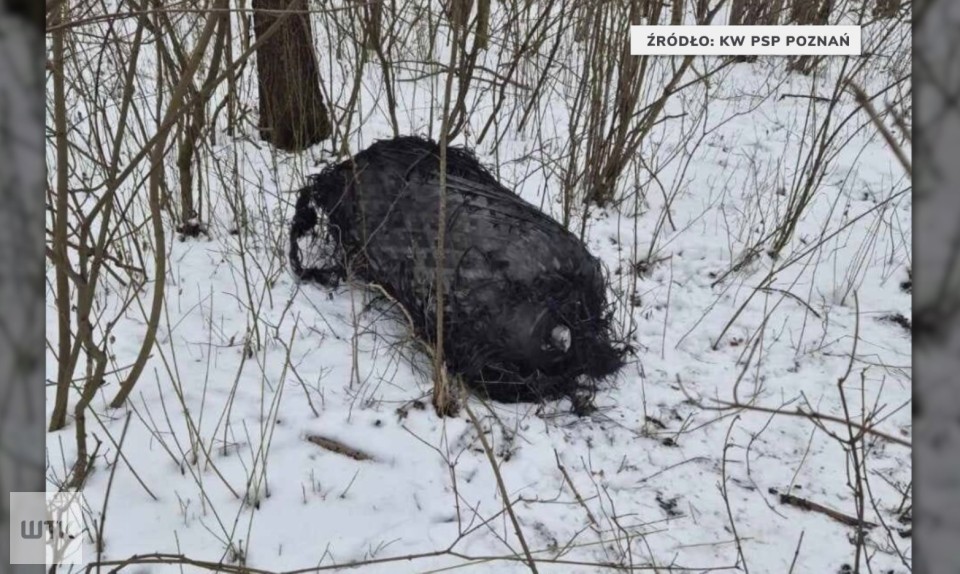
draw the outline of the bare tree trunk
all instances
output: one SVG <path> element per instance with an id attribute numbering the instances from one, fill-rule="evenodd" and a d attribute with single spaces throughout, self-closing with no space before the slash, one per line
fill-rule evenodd
<path id="1" fill-rule="evenodd" d="M 730 25 L 756 25 L 764 23 L 761 19 L 761 13 L 766 1 L 750 0 L 733 0 L 731 7 L 729 22 Z M 757 60 L 757 55 L 739 55 L 734 57 L 735 61 L 742 62 L 753 62 Z"/>
<path id="2" fill-rule="evenodd" d="M 384 39 L 382 35 L 383 21 L 383 0 L 375 0 L 369 1 L 363 0 L 363 16 L 364 38 L 365 49 L 375 53 L 380 63 L 383 76 L 388 112 L 394 136 L 399 136 L 399 124 L 397 118 L 397 106 L 391 59 L 388 56 L 384 47 Z"/>
<path id="3" fill-rule="evenodd" d="M 732 4 L 729 23 L 732 25 L 760 25 L 766 23 L 769 6 L 767 0 L 734 0 Z"/>
<path id="4" fill-rule="evenodd" d="M 729 18 L 729 25 L 741 25 L 743 24 L 745 9 L 745 0 L 733 0 L 731 7 Z"/>
<path id="5" fill-rule="evenodd" d="M 451 114 L 452 86 L 457 65 L 458 45 L 459 36 L 464 29 L 461 18 L 465 9 L 461 0 L 452 0 L 450 17 L 452 37 L 447 76 L 445 82 L 440 135 L 439 180 L 440 188 L 438 210 L 438 226 L 436 260 L 436 343 L 434 351 L 434 374 L 433 405 L 437 414 L 443 417 L 456 415 L 458 405 L 447 375 L 444 353 L 444 284 L 443 269 L 445 258 L 447 207 L 446 189 L 447 181 L 447 152 Z"/>
<path id="6" fill-rule="evenodd" d="M 873 14 L 876 18 L 885 19 L 895 18 L 899 12 L 900 4 L 900 0 L 876 0 L 876 3 L 874 7 Z"/>
<path id="7" fill-rule="evenodd" d="M 820 25 L 829 25 L 829 18 L 830 14 L 833 9 L 834 0 L 822 0 L 817 9 L 815 24 Z"/>
<path id="8" fill-rule="evenodd" d="M 710 9 L 708 0 L 696 0 L 696 6 L 695 11 L 697 24 L 704 24 Z"/>
<path id="9" fill-rule="evenodd" d="M 196 100 L 190 113 L 185 114 L 181 122 L 182 134 L 177 157 L 177 164 L 180 176 L 181 207 L 180 224 L 177 230 L 185 236 L 196 237 L 205 231 L 201 220 L 200 197 L 194 197 L 193 165 L 196 158 L 197 145 L 207 121 L 206 114 L 206 103 L 214 86 L 218 72 L 221 66 L 229 27 L 228 11 L 218 17 L 217 34 L 210 63 L 205 80 L 198 92 L 190 85 L 190 95 Z"/>
<path id="10" fill-rule="evenodd" d="M 477 47 L 482 50 L 487 49 L 489 41 L 490 13 L 490 0 L 479 0 L 477 6 L 477 22 L 476 37 Z"/>
<path id="11" fill-rule="evenodd" d="M 238 118 L 238 113 L 237 96 L 238 92 L 237 81 L 237 76 L 232 70 L 234 59 L 233 45 L 234 41 L 234 31 L 231 13 L 227 13 L 223 16 L 224 20 L 222 24 L 225 28 L 226 33 L 225 52 L 226 67 L 230 70 L 227 80 L 227 122 L 226 133 L 232 137 L 235 135 Z M 239 8 L 242 10 L 242 2 Z"/>
<path id="12" fill-rule="evenodd" d="M 811 25 L 815 23 L 816 17 L 819 11 L 819 0 L 792 0 L 790 10 L 790 23 L 802 25 Z"/>
<path id="13" fill-rule="evenodd" d="M 784 0 L 774 0 L 769 4 L 766 24 L 771 25 L 776 25 L 780 23 L 784 9 Z"/>
<path id="14" fill-rule="evenodd" d="M 253 0 L 255 34 L 259 37 L 271 26 L 284 10 L 294 11 L 281 25 L 282 29 L 257 49 L 260 119 L 259 125 L 261 138 L 283 151 L 301 151 L 329 137 L 332 130 L 320 87 L 320 75 L 315 52 L 306 0 Z"/>
<path id="15" fill-rule="evenodd" d="M 792 23 L 802 25 L 825 25 L 829 23 L 829 17 L 833 7 L 833 0 L 792 0 L 790 15 Z M 804 55 L 789 59 L 788 69 L 808 75 L 822 60 L 822 56 L 815 57 Z"/>
<path id="16" fill-rule="evenodd" d="M 671 17 L 671 25 L 678 25 L 682 24 L 683 18 L 684 4 L 684 0 L 672 0 Z"/>
<path id="17" fill-rule="evenodd" d="M 69 262 L 67 245 L 68 235 L 69 151 L 67 125 L 66 86 L 64 77 L 65 29 L 60 29 L 53 33 L 52 45 L 53 55 L 54 120 L 56 144 L 56 189 L 53 225 L 54 229 L 52 250 L 55 255 L 55 278 L 58 331 L 57 351 L 58 355 L 57 390 L 54 407 L 48 428 L 51 432 L 65 427 L 69 392 L 72 374 L 70 356 L 72 343 L 70 317 L 70 294 L 68 268 Z M 55 15 L 55 22 L 67 12 L 65 4 L 60 12 Z"/>

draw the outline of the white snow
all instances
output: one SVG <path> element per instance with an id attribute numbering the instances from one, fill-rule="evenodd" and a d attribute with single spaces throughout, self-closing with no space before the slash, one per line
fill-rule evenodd
<path id="1" fill-rule="evenodd" d="M 780 57 L 729 66 L 702 89 L 673 97 L 665 114 L 677 116 L 657 127 L 620 183 L 623 194 L 639 187 L 643 199 L 590 214 L 586 242 L 608 267 L 619 321 L 633 332 L 636 354 L 619 376 L 596 395 L 597 413 L 577 418 L 567 402 L 511 405 L 469 402 L 490 441 L 522 533 L 543 572 L 597 572 L 605 565 L 731 571 L 738 562 L 738 537 L 750 572 L 829 572 L 854 562 L 854 529 L 819 513 L 779 503 L 783 492 L 856 516 L 849 456 L 824 428 L 846 438 L 847 426 L 768 411 L 804 409 L 842 418 L 838 381 L 853 363 L 845 394 L 853 421 L 876 410 L 875 429 L 907 444 L 911 439 L 911 334 L 883 317 L 910 313 L 910 295 L 899 288 L 910 263 L 911 186 L 888 148 L 861 114 L 842 135 L 851 139 L 840 149 L 789 244 L 777 259 L 746 249 L 774 228 L 788 198 L 775 190 L 791 186 L 801 146 L 806 155 L 808 99 L 784 94 L 831 93 L 838 59 L 816 78 L 787 73 Z M 84 491 L 94 518 L 106 507 L 101 558 L 110 561 L 159 552 L 280 572 L 411 555 L 409 560 L 366 564 L 363 572 L 423 572 L 466 567 L 485 573 L 529 570 L 486 454 L 467 413 L 441 420 L 430 407 L 430 362 L 410 343 L 404 323 L 368 290 L 352 284 L 333 291 L 296 283 L 286 267 L 286 234 L 295 190 L 319 160 L 332 161 L 328 143 L 297 156 L 276 153 L 260 142 L 252 120 L 232 139 L 219 124 L 216 142 L 194 167 L 205 186 L 203 219 L 210 237 L 181 238 L 167 225 L 168 269 L 165 310 L 153 355 L 125 407 L 107 407 L 141 346 L 152 289 L 151 263 L 146 259 L 148 283 L 114 328 L 108 382 L 94 400 L 89 441 L 103 443 Z M 476 151 L 503 181 L 556 218 L 560 218 L 558 155 L 564 149 L 575 74 L 568 71 L 522 134 L 503 125 L 498 146 L 489 137 Z M 911 447 L 870 435 L 865 465 L 871 494 L 864 518 L 880 525 L 867 532 L 866 548 L 873 572 L 908 572 L 912 541 L 897 534 L 904 492 L 911 483 Z M 443 74 L 398 83 L 400 132 L 427 133 Z M 359 131 L 348 140 L 353 151 L 391 134 L 378 65 L 364 70 Z M 340 106 L 349 98 L 353 69 L 327 49 L 327 34 L 314 22 L 325 88 Z M 49 488 L 56 488 L 76 456 L 73 425 L 48 435 Z M 491 110 L 491 93 L 473 91 L 478 106 L 466 139 L 471 145 Z M 105 318 L 116 315 L 126 290 L 115 286 L 96 300 Z M 363 461 L 318 446 L 310 436 L 326 437 L 370 456 Z M 144 54 L 142 101 L 153 101 L 153 52 Z M 242 102 L 256 114 L 256 91 L 249 65 Z M 715 410 L 721 402 L 752 401 L 759 411 Z M 56 316 L 48 287 L 47 337 L 56 341 Z M 848 93 L 834 113 L 840 119 L 856 109 Z M 167 156 L 168 181 L 176 183 L 175 151 Z M 865 88 L 875 91 L 887 84 L 878 73 Z M 131 122 L 131 147 L 146 138 Z M 46 371 L 54 378 L 57 358 L 49 352 Z M 482 58 L 494 69 L 498 59 L 494 48 Z M 649 254 L 650 265 L 639 275 L 633 268 Z M 662 167 L 657 182 L 642 165 Z M 96 560 L 98 548 L 88 539 L 87 556 Z M 145 219 L 142 205 L 130 217 Z M 421 75 L 397 70 L 400 79 Z"/>

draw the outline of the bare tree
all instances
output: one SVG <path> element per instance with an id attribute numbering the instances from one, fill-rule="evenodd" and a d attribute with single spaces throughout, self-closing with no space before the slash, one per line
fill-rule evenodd
<path id="1" fill-rule="evenodd" d="M 280 31 L 257 49 L 257 69 L 259 92 L 260 121 L 259 126 L 262 139 L 284 151 L 301 151 L 325 139 L 331 134 L 330 121 L 320 88 L 320 78 L 306 0 L 253 0 L 255 34 L 259 37 L 279 18 L 283 18 Z"/>
<path id="2" fill-rule="evenodd" d="M 897 0 L 876 0 L 876 1 L 873 11 L 874 16 L 878 18 L 882 18 L 886 19 L 895 18 L 900 10 L 900 2 Z"/>

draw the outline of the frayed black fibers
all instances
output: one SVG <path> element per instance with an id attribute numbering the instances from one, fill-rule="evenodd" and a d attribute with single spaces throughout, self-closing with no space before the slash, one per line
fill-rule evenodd
<path id="1" fill-rule="evenodd" d="M 597 381 L 614 374 L 622 365 L 626 348 L 615 340 L 601 264 L 572 233 L 503 186 L 465 148 L 447 148 L 446 237 L 442 269 L 444 296 L 444 355 L 449 369 L 474 389 L 500 401 L 526 401 L 570 396 L 578 404 L 576 397 L 593 392 Z M 418 137 L 401 137 L 377 142 L 353 158 L 325 169 L 300 191 L 291 228 L 290 258 L 293 271 L 301 278 L 334 287 L 348 272 L 366 281 L 380 285 L 407 310 L 418 336 L 435 345 L 436 323 L 436 279 L 439 191 L 439 145 Z M 306 247 L 327 249 L 319 261 L 305 262 Z"/>

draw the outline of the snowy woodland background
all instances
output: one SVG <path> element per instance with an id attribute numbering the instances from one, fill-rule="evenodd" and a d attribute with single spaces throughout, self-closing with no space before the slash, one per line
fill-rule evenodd
<path id="1" fill-rule="evenodd" d="M 309 21 L 330 134 L 307 150 L 287 152 L 261 139 L 261 98 L 252 6 L 242 1 L 65 0 L 47 4 L 47 490 L 81 488 L 90 507 L 86 552 L 90 568 L 246 572 L 335 570 L 351 566 L 374 572 L 496 571 L 909 572 L 912 568 L 910 4 L 885 1 L 684 2 L 530 1 L 254 2 Z M 638 349 L 627 367 L 597 393 L 595 414 L 578 418 L 566 402 L 506 405 L 469 398 L 457 417 L 439 417 L 431 407 L 432 367 L 388 302 L 357 282 L 332 291 L 295 281 L 286 266 L 287 234 L 294 193 L 307 176 L 381 138 L 413 133 L 440 139 L 444 128 L 451 145 L 469 145 L 503 183 L 579 234 L 608 269 L 617 320 Z M 629 23 L 862 23 L 863 58 L 634 57 L 627 55 Z"/>

